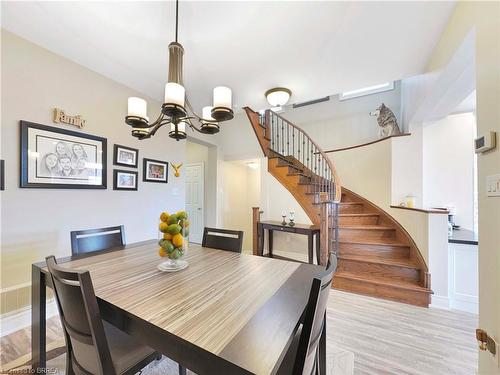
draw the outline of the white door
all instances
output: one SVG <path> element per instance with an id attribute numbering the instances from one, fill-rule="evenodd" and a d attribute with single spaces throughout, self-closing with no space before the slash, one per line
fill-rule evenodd
<path id="1" fill-rule="evenodd" d="M 189 241 L 195 243 L 201 244 L 203 235 L 204 225 L 204 165 L 203 161 L 198 163 L 188 164 L 185 168 L 186 198 L 186 212 L 187 212 L 190 224 L 189 229 Z"/>

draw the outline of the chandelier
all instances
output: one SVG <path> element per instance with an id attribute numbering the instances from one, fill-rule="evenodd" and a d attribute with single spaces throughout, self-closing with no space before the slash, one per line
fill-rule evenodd
<path id="1" fill-rule="evenodd" d="M 178 41 L 178 0 L 176 0 L 175 42 L 169 43 L 169 62 L 168 81 L 165 86 L 164 102 L 161 107 L 161 112 L 159 116 L 154 122 L 150 123 L 147 114 L 147 103 L 144 99 L 136 97 L 128 97 L 128 113 L 125 119 L 125 123 L 132 127 L 131 135 L 141 140 L 152 137 L 161 126 L 170 125 L 169 137 L 179 140 L 187 137 L 186 132 L 187 128 L 206 134 L 214 134 L 220 131 L 219 122 L 227 121 L 235 117 L 232 108 L 232 94 L 229 88 L 221 86 L 213 88 L 213 106 L 204 106 L 201 117 L 195 113 L 186 96 L 183 84 L 182 72 L 184 48 Z"/>

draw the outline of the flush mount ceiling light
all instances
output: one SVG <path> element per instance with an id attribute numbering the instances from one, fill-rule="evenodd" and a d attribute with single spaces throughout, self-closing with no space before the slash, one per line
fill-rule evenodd
<path id="1" fill-rule="evenodd" d="M 291 90 L 282 87 L 278 87 L 268 90 L 265 94 L 265 96 L 270 105 L 274 107 L 281 106 L 285 105 L 288 101 L 291 95 Z"/>
<path id="2" fill-rule="evenodd" d="M 161 113 L 154 123 L 150 123 L 147 114 L 147 102 L 143 99 L 135 97 L 128 98 L 128 114 L 125 118 L 125 123 L 132 127 L 132 135 L 140 140 L 152 137 L 161 126 L 170 124 L 169 136 L 177 140 L 186 138 L 186 131 L 188 127 L 201 133 L 212 134 L 219 132 L 219 122 L 227 121 L 235 117 L 232 108 L 232 94 L 229 88 L 220 86 L 213 89 L 213 106 L 207 106 L 202 109 L 202 115 L 200 116 L 194 112 L 186 96 L 182 78 L 183 57 L 184 49 L 178 41 L 178 0 L 176 0 L 176 9 L 175 42 L 169 43 L 169 64 L 168 81 L 165 86 L 165 93 L 164 102 L 161 107 Z M 194 125 L 198 122 L 198 127 Z"/>

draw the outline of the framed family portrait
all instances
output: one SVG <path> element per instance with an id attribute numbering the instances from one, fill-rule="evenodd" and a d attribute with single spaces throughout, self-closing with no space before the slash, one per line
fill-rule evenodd
<path id="1" fill-rule="evenodd" d="M 114 183 L 113 190 L 138 190 L 137 182 L 138 174 L 136 171 L 120 170 L 115 169 L 113 175 Z"/>
<path id="2" fill-rule="evenodd" d="M 139 150 L 137 149 L 115 144 L 114 147 L 113 160 L 113 164 L 121 166 L 137 168 L 138 164 Z"/>
<path id="3" fill-rule="evenodd" d="M 150 159 L 143 158 L 143 181 L 151 182 L 168 183 L 168 162 Z"/>
<path id="4" fill-rule="evenodd" d="M 21 170 L 20 187 L 25 188 L 87 189 L 107 189 L 107 166 L 106 162 L 107 150 L 107 139 L 84 133 L 57 128 L 25 121 L 21 121 Z"/>

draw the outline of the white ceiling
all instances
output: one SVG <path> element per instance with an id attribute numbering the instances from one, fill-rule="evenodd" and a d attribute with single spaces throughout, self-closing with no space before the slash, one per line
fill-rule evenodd
<path id="1" fill-rule="evenodd" d="M 228 85 L 233 91 L 233 102 L 236 108 L 247 105 L 259 110 L 267 106 L 263 93 L 273 86 L 284 85 L 293 91 L 291 102 L 299 102 L 421 73 L 454 7 L 452 2 L 189 2 L 181 1 L 180 6 L 179 42 L 185 46 L 184 79 L 188 95 L 195 108 L 210 104 L 212 88 L 218 85 Z M 174 36 L 174 2 L 8 2 L 2 1 L 2 27 L 52 51 L 152 97 L 162 100 L 168 65 L 167 46 Z"/>

